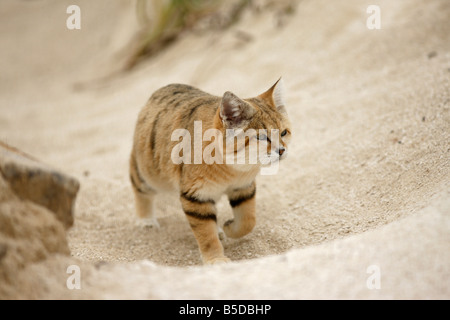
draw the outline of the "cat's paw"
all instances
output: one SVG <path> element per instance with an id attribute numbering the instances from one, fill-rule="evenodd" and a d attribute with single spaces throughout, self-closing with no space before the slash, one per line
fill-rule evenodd
<path id="1" fill-rule="evenodd" d="M 227 263 L 231 262 L 231 260 L 229 258 L 225 257 L 219 257 L 221 258 L 216 258 L 209 260 L 207 260 L 203 263 L 206 265 L 211 265 Z"/>
<path id="2" fill-rule="evenodd" d="M 224 240 L 226 239 L 226 235 L 223 229 L 219 227 L 217 229 L 219 240 L 223 241 Z"/>
<path id="3" fill-rule="evenodd" d="M 223 228 L 225 235 L 229 238 L 231 238 L 235 239 L 240 238 L 250 233 L 253 229 L 255 225 L 255 220 L 253 219 L 247 219 L 249 220 L 243 221 L 229 220 L 224 223 Z"/>
<path id="4" fill-rule="evenodd" d="M 227 237 L 232 238 L 236 238 L 234 230 L 233 231 L 232 226 L 234 222 L 234 220 L 229 220 L 225 222 L 223 226 L 223 231 Z"/>
<path id="5" fill-rule="evenodd" d="M 136 221 L 136 225 L 140 227 L 149 228 L 160 229 L 160 227 L 159 223 L 156 218 L 141 218 Z"/>

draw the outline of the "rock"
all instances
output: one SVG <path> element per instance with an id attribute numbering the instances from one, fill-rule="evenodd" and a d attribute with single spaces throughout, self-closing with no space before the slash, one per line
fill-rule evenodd
<path id="1" fill-rule="evenodd" d="M 77 181 L 51 169 L 24 153 L 0 142 L 0 300 L 16 298 L 21 298 L 17 295 L 21 271 L 30 274 L 24 270 L 51 257 L 58 256 L 67 257 L 70 253 L 65 230 L 73 223 L 72 208 L 79 186 Z M 28 287 L 24 291 L 34 292 L 34 288 Z"/>
<path id="2" fill-rule="evenodd" d="M 77 180 L 52 169 L 19 150 L 0 142 L 0 172 L 3 177 L 8 183 L 12 191 L 22 199 L 31 201 L 37 204 L 45 207 L 54 213 L 58 219 L 62 222 L 66 229 L 70 227 L 73 223 L 73 209 L 77 193 L 80 186 Z"/>

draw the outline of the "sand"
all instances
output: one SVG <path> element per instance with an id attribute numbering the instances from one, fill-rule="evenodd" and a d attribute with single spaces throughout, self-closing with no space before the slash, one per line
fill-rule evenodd
<path id="1" fill-rule="evenodd" d="M 45 1 L 35 2 L 2 1 L 0 5 L 0 70 L 0 139 L 21 149 L 79 179 L 81 186 L 76 207 L 75 224 L 68 234 L 71 256 L 88 268 L 102 260 L 113 265 L 107 275 L 128 273 L 129 283 L 139 283 L 139 277 L 149 272 L 139 261 L 150 260 L 152 267 L 164 271 L 166 267 L 201 266 L 201 260 L 194 237 L 183 214 L 176 195 L 162 195 L 157 198 L 156 213 L 161 226 L 160 231 L 136 225 L 127 165 L 137 113 L 154 90 L 169 83 L 187 83 L 219 96 L 229 90 L 242 97 L 254 96 L 264 91 L 283 75 L 287 88 L 287 109 L 293 125 L 293 135 L 288 158 L 282 162 L 278 175 L 258 177 L 257 226 L 251 234 L 239 240 L 227 239 L 223 241 L 226 255 L 239 265 L 254 267 L 276 259 L 295 252 L 312 263 L 302 262 L 310 270 L 326 268 L 328 260 L 310 258 L 314 251 L 328 257 L 335 251 L 319 248 L 373 243 L 379 239 L 378 248 L 385 248 L 389 239 L 404 253 L 414 238 L 419 242 L 427 233 L 417 227 L 421 210 L 435 203 L 446 203 L 439 212 L 443 221 L 434 239 L 441 272 L 448 277 L 450 257 L 448 248 L 449 218 L 448 193 L 450 182 L 450 21 L 450 2 L 443 0 L 378 1 L 382 11 L 382 30 L 367 30 L 367 1 L 299 1 L 293 15 L 281 15 L 268 8 L 247 10 L 240 21 L 230 29 L 186 33 L 174 44 L 128 73 L 116 73 L 126 56 L 123 49 L 137 28 L 133 7 L 128 1 L 76 1 L 82 9 L 82 29 L 75 31 L 67 30 L 65 8 L 74 1 Z M 84 293 L 86 297 L 115 297 L 120 285 L 109 283 L 108 295 L 101 295 L 102 285 Z M 218 205 L 220 224 L 232 216 L 225 197 Z M 437 297 L 450 298 L 449 287 L 440 285 L 426 287 Z M 404 240 L 386 236 L 409 227 L 418 233 Z M 371 297 L 359 291 L 336 290 L 334 297 Z M 140 297 L 173 298 L 180 294 L 147 291 Z M 392 298 L 408 290 L 398 285 L 380 297 Z M 290 298 L 309 297 L 306 292 L 285 295 Z M 347 257 L 336 255 L 337 265 L 345 264 Z M 277 290 L 269 291 L 267 298 L 280 297 Z M 415 291 L 411 297 L 424 299 L 426 294 Z M 56 259 L 52 265 L 64 265 L 66 258 Z M 403 267 L 420 260 L 412 258 L 402 263 Z M 212 297 L 225 297 L 225 291 L 218 290 Z M 435 269 L 430 277 L 441 277 Z M 431 221 L 427 226 L 432 229 L 437 225 Z M 36 269 L 44 275 L 43 266 Z M 136 278 L 129 272 L 136 269 Z M 328 297 L 324 288 L 322 297 Z"/>

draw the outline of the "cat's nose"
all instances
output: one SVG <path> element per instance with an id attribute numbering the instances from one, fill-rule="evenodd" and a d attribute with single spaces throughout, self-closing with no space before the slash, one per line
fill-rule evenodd
<path id="1" fill-rule="evenodd" d="M 286 150 L 284 147 L 280 147 L 278 151 L 278 152 L 281 157 Z"/>

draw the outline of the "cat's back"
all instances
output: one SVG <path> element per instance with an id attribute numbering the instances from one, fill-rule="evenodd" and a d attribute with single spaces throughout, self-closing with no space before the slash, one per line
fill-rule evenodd
<path id="1" fill-rule="evenodd" d="M 205 92 L 192 86 L 183 84 L 170 84 L 155 91 L 150 98 L 147 105 L 157 109 L 163 109 L 168 112 L 175 111 L 181 112 L 186 111 L 193 107 L 192 102 L 220 101 L 220 98 Z"/>
<path id="2" fill-rule="evenodd" d="M 157 126 L 157 127 L 169 130 L 173 130 L 177 128 L 181 128 L 190 130 L 196 120 L 209 122 L 216 112 L 221 98 L 205 92 L 192 86 L 183 84 L 170 84 L 155 91 L 151 96 L 139 115 L 137 127 L 138 130 L 150 130 Z"/>
<path id="3" fill-rule="evenodd" d="M 193 97 L 207 95 L 209 94 L 199 89 L 189 85 L 177 83 L 172 83 L 174 84 L 169 84 L 158 89 L 151 95 L 150 100 L 158 99 L 163 97 L 174 96 L 178 95 L 186 97 Z"/>
<path id="4" fill-rule="evenodd" d="M 194 124 L 195 121 L 201 121 L 204 128 L 211 127 L 215 115 L 220 104 L 221 98 L 207 93 L 192 86 L 181 84 L 170 84 L 159 89 L 154 92 L 140 113 L 135 130 L 133 149 L 133 156 L 136 160 L 137 165 L 142 168 L 142 174 L 147 177 L 161 177 L 162 180 L 171 181 L 170 185 L 174 185 L 179 178 L 179 166 L 175 165 L 171 159 L 172 150 L 179 141 L 173 141 L 171 138 L 173 133 L 180 129 L 189 131 L 190 135 L 193 136 Z M 159 185 L 163 183 L 158 182 Z"/>

